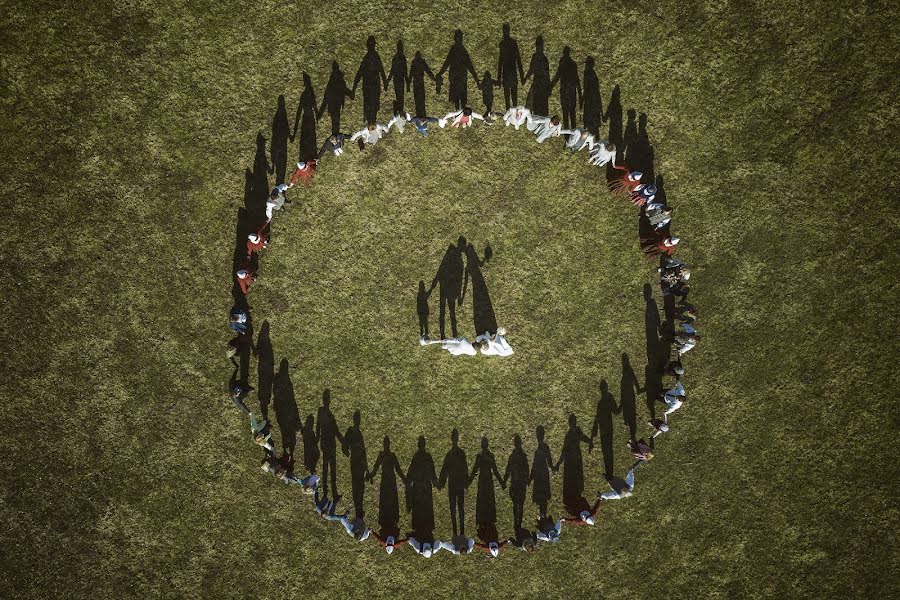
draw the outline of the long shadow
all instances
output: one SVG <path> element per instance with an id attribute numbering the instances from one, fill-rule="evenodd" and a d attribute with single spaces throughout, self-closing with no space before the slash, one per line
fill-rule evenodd
<path id="1" fill-rule="evenodd" d="M 293 386 L 289 372 L 289 365 L 287 359 L 283 358 L 280 363 L 278 371 L 275 375 L 273 386 L 273 405 L 282 439 L 282 449 L 287 456 L 292 457 L 296 446 L 297 433 L 301 427 L 300 418 L 296 402 Z"/>
<path id="2" fill-rule="evenodd" d="M 415 116 L 422 118 L 427 117 L 425 83 L 425 78 L 426 74 L 434 83 L 435 76 L 432 70 L 422 55 L 420 51 L 417 51 L 410 66 L 408 87 L 411 85 L 414 98 L 415 110 Z"/>
<path id="3" fill-rule="evenodd" d="M 380 452 L 371 470 L 370 479 L 374 479 L 380 471 L 381 475 L 379 486 L 379 508 L 378 521 L 381 531 L 381 537 L 385 538 L 389 535 L 399 538 L 400 506 L 399 502 L 397 481 L 405 482 L 406 478 L 401 469 L 398 458 L 391 449 L 390 438 L 385 436 L 383 442 L 383 448 Z"/>
<path id="4" fill-rule="evenodd" d="M 596 139 L 600 140 L 600 127 L 603 117 L 603 107 L 599 79 L 595 70 L 595 59 L 591 56 L 586 57 L 583 79 L 583 116 L 584 128 L 588 130 Z"/>
<path id="5" fill-rule="evenodd" d="M 344 454 L 349 457 L 351 477 L 351 484 L 353 504 L 356 518 L 365 519 L 364 501 L 365 479 L 368 466 L 364 437 L 361 430 L 361 412 L 357 409 L 353 415 L 353 424 L 347 430 L 343 439 L 342 449 Z"/>
<path id="6" fill-rule="evenodd" d="M 268 420 L 268 409 L 272 395 L 275 372 L 275 361 L 274 352 L 270 336 L 270 326 L 268 321 L 264 320 L 261 326 L 256 346 L 258 357 L 257 365 L 258 387 L 257 392 L 262 418 Z"/>
<path id="7" fill-rule="evenodd" d="M 573 414 L 569 414 L 569 428 L 566 434 L 560 456 L 556 466 L 558 468 L 561 463 L 563 467 L 563 504 L 568 507 L 575 506 L 583 495 L 584 487 L 584 479 L 583 460 L 581 448 L 581 444 L 585 443 L 592 447 L 591 440 L 583 432 L 577 423 L 577 417 Z"/>
<path id="8" fill-rule="evenodd" d="M 316 433 L 314 415 L 308 414 L 300 430 L 303 443 L 303 462 L 306 469 L 312 474 L 317 473 L 320 454 L 318 440 Z"/>
<path id="9" fill-rule="evenodd" d="M 547 509 L 549 501 L 552 497 L 552 489 L 550 481 L 551 472 L 556 470 L 549 445 L 545 442 L 545 431 L 543 425 L 538 425 L 535 431 L 537 446 L 533 455 L 529 480 L 532 485 L 532 501 L 538 505 L 539 517 L 547 517 Z"/>
<path id="10" fill-rule="evenodd" d="M 466 239 L 461 235 L 456 245 L 450 244 L 446 250 L 435 276 L 432 281 L 429 290 L 429 294 L 437 285 L 439 289 L 439 329 L 441 339 L 446 338 L 445 329 L 447 311 L 449 313 L 451 328 L 451 336 L 455 338 L 458 334 L 456 312 L 456 306 L 462 302 L 463 279 L 465 268 L 462 257 L 467 245 Z"/>
<path id="11" fill-rule="evenodd" d="M 478 76 L 468 52 L 463 44 L 463 32 L 457 28 L 454 33 L 454 42 L 449 51 L 441 68 L 437 74 L 438 79 L 442 76 L 444 72 L 449 70 L 448 75 L 448 85 L 449 101 L 457 109 L 461 109 L 468 105 L 468 76 L 470 72 L 474 80 L 478 83 Z"/>
<path id="12" fill-rule="evenodd" d="M 331 393 L 327 388 L 323 391 L 322 404 L 318 410 L 316 421 L 316 436 L 321 451 L 322 467 L 322 484 L 324 495 L 328 496 L 328 481 L 330 476 L 332 498 L 337 499 L 339 495 L 337 490 L 336 475 L 336 460 L 337 442 L 342 442 L 344 438 L 341 434 L 335 418 L 330 409 Z"/>
<path id="13" fill-rule="evenodd" d="M 433 539 L 434 526 L 433 487 L 437 482 L 434 462 L 431 455 L 426 451 L 426 441 L 424 436 L 420 436 L 417 443 L 418 449 L 411 460 L 407 473 L 406 501 L 407 509 L 411 514 L 411 523 L 416 539 L 425 540 Z"/>
<path id="14" fill-rule="evenodd" d="M 286 170 L 288 157 L 288 146 L 290 135 L 290 129 L 284 95 L 279 95 L 276 112 L 273 118 L 270 142 L 270 156 L 271 162 L 269 174 L 275 174 L 275 185 L 285 183 Z"/>
<path id="15" fill-rule="evenodd" d="M 609 123 L 609 140 L 619 148 L 619 156 L 617 156 L 617 164 L 619 164 L 619 159 L 622 158 L 621 151 L 624 143 L 623 132 L 623 108 L 621 102 L 621 91 L 619 85 L 615 85 L 611 93 L 609 104 L 603 120 Z"/>
<path id="16" fill-rule="evenodd" d="M 497 79 L 502 85 L 504 92 L 505 107 L 507 111 L 513 106 L 518 106 L 518 86 L 520 81 L 524 81 L 525 77 L 522 60 L 517 40 L 510 36 L 510 23 L 504 23 L 502 27 L 502 38 L 499 44 L 499 54 L 497 74 Z"/>
<path id="17" fill-rule="evenodd" d="M 489 448 L 488 438 L 484 436 L 481 441 L 481 450 L 474 460 L 472 470 L 469 477 L 470 483 L 477 479 L 476 514 L 476 524 L 479 529 L 486 525 L 495 525 L 497 520 L 496 509 L 495 478 L 502 482 L 503 478 L 499 472 L 494 455 Z"/>
<path id="18" fill-rule="evenodd" d="M 622 149 L 625 160 L 632 169 L 636 169 L 636 166 L 629 162 L 630 157 L 630 151 L 637 140 L 637 125 L 636 118 L 637 114 L 635 109 L 628 109 L 625 127 L 623 135 L 623 145 Z"/>
<path id="19" fill-rule="evenodd" d="M 641 389 L 639 383 L 632 367 L 627 353 L 622 353 L 622 374 L 620 384 L 620 397 L 619 404 L 622 414 L 624 422 L 629 429 L 629 440 L 637 440 L 637 418 L 636 395 Z"/>
<path id="20" fill-rule="evenodd" d="M 602 379 L 600 383 L 600 397 L 597 402 L 596 411 L 592 427 L 592 438 L 599 435 L 604 464 L 604 476 L 608 480 L 613 476 L 614 464 L 614 448 L 613 443 L 614 439 L 613 416 L 620 413 L 621 409 L 616 403 L 614 396 L 610 393 L 606 379 Z"/>
<path id="21" fill-rule="evenodd" d="M 528 458 L 522 447 L 522 442 L 520 434 L 515 434 L 513 440 L 514 447 L 507 461 L 503 479 L 507 486 L 509 495 L 513 506 L 514 531 L 518 531 L 522 528 L 523 522 L 524 505 L 529 479 L 529 467 Z"/>
<path id="22" fill-rule="evenodd" d="M 449 504 L 453 531 L 453 535 L 465 535 L 465 493 L 469 483 L 469 473 L 467 460 L 465 452 L 459 445 L 459 431 L 455 428 L 451 433 L 451 448 L 445 456 L 438 479 L 437 487 L 440 489 L 447 486 Z"/>
<path id="23" fill-rule="evenodd" d="M 532 84 L 528 93 L 526 104 L 534 114 L 546 116 L 550 116 L 549 109 L 549 97 L 551 92 L 550 79 L 550 70 L 549 61 L 544 52 L 544 38 L 539 34 L 535 40 L 535 50 L 530 61 L 528 70 L 523 79 L 523 84 L 531 77 Z"/>
<path id="24" fill-rule="evenodd" d="M 387 82 L 393 81 L 394 92 L 395 98 L 393 108 L 395 114 L 401 114 L 405 112 L 405 93 L 410 81 L 410 76 L 406 57 L 402 40 L 397 40 L 396 51 L 391 62 L 391 68 L 388 75 Z"/>
<path id="25" fill-rule="evenodd" d="M 341 132 L 341 113 L 344 107 L 347 98 L 352 98 L 353 94 L 347 84 L 345 78 L 344 74 L 341 70 L 337 61 L 333 61 L 331 73 L 323 94 L 322 102 L 316 114 L 316 119 L 320 120 L 327 109 L 331 122 L 331 134 L 337 134 Z"/>
<path id="26" fill-rule="evenodd" d="M 648 283 L 644 285 L 643 291 L 645 302 L 645 332 L 647 361 L 645 367 L 645 400 L 651 419 L 655 417 L 655 410 L 656 400 L 662 390 L 662 369 L 669 354 L 664 342 L 659 338 L 662 324 L 658 306 L 652 294 L 652 286 Z"/>
<path id="27" fill-rule="evenodd" d="M 377 118 L 380 107 L 382 90 L 387 88 L 387 78 L 382 60 L 376 49 L 376 38 L 370 35 L 366 41 L 367 51 L 362 59 L 354 79 L 352 92 L 354 96 L 360 82 L 362 82 L 363 116 L 366 123 L 372 123 L 377 122 Z"/>
<path id="28" fill-rule="evenodd" d="M 640 113 L 637 125 L 632 134 L 626 127 L 626 164 L 633 169 L 643 172 L 642 182 L 653 182 L 655 177 L 654 168 L 654 149 L 650 143 L 646 128 L 647 124 L 647 117 L 646 113 Z M 629 129 L 633 124 L 633 110 L 629 110 Z"/>
<path id="29" fill-rule="evenodd" d="M 487 332 L 492 335 L 497 332 L 497 322 L 490 296 L 481 268 L 487 262 L 479 257 L 473 245 L 468 243 L 465 252 L 466 256 L 465 279 L 462 292 L 463 299 L 467 290 L 468 282 L 471 281 L 474 325 L 476 336 Z"/>
<path id="30" fill-rule="evenodd" d="M 266 220 L 265 213 L 265 205 L 270 190 L 268 176 L 270 170 L 266 152 L 266 138 L 259 132 L 256 139 L 256 151 L 252 171 L 245 171 L 245 206 L 253 224 L 253 230 Z M 246 237 L 242 243 L 246 244 Z"/>
<path id="31" fill-rule="evenodd" d="M 300 95 L 298 106 L 295 117 L 291 139 L 295 139 L 299 124 L 299 151 L 298 160 L 303 162 L 312 160 L 317 157 L 318 146 L 316 134 L 317 112 L 317 102 L 312 82 L 310 76 L 303 72 L 303 89 Z"/>
<path id="32" fill-rule="evenodd" d="M 576 109 L 582 102 L 582 90 L 577 65 L 571 57 L 571 50 L 569 46 L 565 46 L 556 71 L 550 83 L 551 89 L 559 83 L 560 104 L 561 102 L 563 128 L 567 129 L 576 127 Z"/>

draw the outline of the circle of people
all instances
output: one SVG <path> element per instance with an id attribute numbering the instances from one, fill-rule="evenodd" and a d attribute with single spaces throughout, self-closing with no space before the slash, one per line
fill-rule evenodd
<path id="1" fill-rule="evenodd" d="M 496 81 L 487 71 L 480 80 L 462 43 L 462 33 L 457 30 L 447 59 L 436 77 L 418 51 L 410 69 L 396 57 L 387 78 L 370 36 L 367 50 L 352 90 L 346 86 L 335 62 L 329 88 L 342 85 L 340 107 L 344 96 L 354 98 L 357 84 L 362 80 L 366 126 L 350 135 L 339 133 L 340 110 L 328 104 L 328 91 L 317 118 L 328 108 L 332 118 L 332 132 L 315 157 L 299 161 L 288 183 L 280 182 L 269 193 L 265 206 L 265 220 L 246 237 L 246 256 L 234 270 L 235 303 L 229 314 L 229 329 L 236 334 L 228 343 L 227 354 L 235 367 L 227 389 L 231 400 L 248 418 L 252 440 L 265 451 L 261 469 L 313 496 L 314 513 L 327 521 L 338 522 L 346 533 L 360 543 L 372 537 L 390 554 L 405 544 L 426 559 L 441 551 L 464 556 L 479 548 L 495 558 L 507 544 L 530 553 L 540 544 L 559 542 L 564 525 L 594 525 L 602 503 L 632 496 L 635 486 L 635 471 L 654 457 L 654 439 L 670 430 L 669 415 L 680 409 L 685 399 L 683 356 L 701 339 L 696 329 L 697 309 L 688 302 L 690 268 L 673 256 L 681 240 L 670 233 L 672 208 L 657 198 L 658 188 L 626 164 L 617 164 L 617 146 L 575 125 L 574 98 L 581 102 L 581 87 L 567 46 L 549 89 L 560 82 L 564 122 L 556 115 L 547 116 L 546 101 L 528 96 L 532 108 L 517 104 L 517 84 L 526 82 L 517 45 L 504 24 Z M 605 474 L 610 490 L 598 492 L 593 502 L 585 499 L 581 446 L 593 447 L 599 424 L 595 421 L 591 437 L 584 434 L 572 413 L 559 460 L 554 462 L 542 425 L 535 430 L 537 445 L 530 467 L 519 434 L 514 437 L 514 449 L 502 477 L 486 436 L 470 471 L 455 428 L 451 435 L 451 448 L 438 474 L 423 437 L 405 474 L 387 436 L 373 466 L 366 461 L 358 411 L 354 412 L 353 425 L 342 436 L 330 408 L 330 392 L 326 390 L 313 428 L 311 415 L 303 429 L 305 476 L 295 475 L 293 456 L 287 451 L 276 457 L 270 421 L 257 419 L 244 403 L 254 389 L 239 373 L 236 357 L 247 344 L 253 346 L 250 312 L 246 298 L 258 276 L 258 254 L 268 247 L 272 217 L 285 209 L 289 191 L 299 184 L 309 185 L 325 154 L 342 155 L 345 141 L 358 144 L 360 151 L 379 142 L 394 129 L 401 135 L 410 123 L 419 135 L 428 136 L 430 127 L 470 128 L 478 122 L 526 128 L 540 144 L 554 137 L 565 137 L 564 148 L 573 153 L 586 150 L 589 164 L 606 168 L 609 191 L 638 207 L 642 228 L 652 232 L 641 237 L 641 248 L 649 258 L 660 258 L 659 277 L 662 294 L 674 300 L 673 320 L 678 324 L 665 334 L 670 350 L 664 361 L 655 366 L 657 376 L 674 378 L 671 386 L 663 386 L 657 399 L 664 407 L 663 416 L 650 418 L 648 440 L 631 435 L 627 446 L 636 460 L 622 479 Z M 439 344 L 452 355 L 511 355 L 513 351 L 502 327 L 479 333 L 473 342 L 455 335 L 450 339 L 432 340 L 427 337 L 427 299 L 430 292 L 419 282 L 420 345 Z M 439 118 L 425 115 L 423 73 L 433 78 L 440 92 L 443 72 L 449 69 L 450 101 L 458 107 Z M 449 541 L 435 538 L 432 499 L 432 488 L 448 488 L 453 534 Z M 340 512 L 336 482 L 337 443 L 349 459 L 354 482 L 353 501 Z M 514 535 L 500 536 L 496 526 L 495 481 L 508 490 L 513 506 Z M 378 530 L 374 532 L 365 522 L 362 481 L 372 481 L 381 472 Z M 569 516 L 554 519 L 547 510 L 551 494 L 550 476 L 563 465 L 563 505 Z M 476 539 L 465 535 L 464 503 L 466 487 L 477 480 Z M 394 116 L 385 124 L 376 122 L 382 81 L 386 91 L 391 78 L 395 85 Z M 482 115 L 466 104 L 466 73 L 471 72 L 488 108 Z M 405 486 L 407 506 L 412 514 L 412 531 L 400 533 L 397 479 Z M 524 527 L 523 514 L 528 486 L 539 512 L 534 528 Z M 414 84 L 417 114 L 413 116 L 403 110 L 403 88 Z M 507 111 L 492 112 L 493 88 L 503 86 Z M 543 56 L 543 41 L 539 36 L 529 74 L 539 78 L 534 62 Z M 320 453 L 323 461 L 321 478 L 316 470 Z"/>

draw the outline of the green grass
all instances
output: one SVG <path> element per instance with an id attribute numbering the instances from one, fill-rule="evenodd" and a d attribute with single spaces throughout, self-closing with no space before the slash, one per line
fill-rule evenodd
<path id="1" fill-rule="evenodd" d="M 896 12 L 879 3 L 536 3 L 514 19 L 515 3 L 390 4 L 347 1 L 312 7 L 276 1 L 252 6 L 229 2 L 33 4 L 1 10 L 2 193 L 7 207 L 4 388 L 8 417 L 2 429 L 2 597 L 284 597 L 383 597 L 400 594 L 580 597 L 888 597 L 897 595 L 893 357 L 897 344 L 897 205 Z M 455 27 L 461 27 L 477 68 L 494 70 L 501 23 L 508 17 L 527 61 L 535 34 L 543 33 L 552 66 L 567 42 L 579 63 L 595 55 L 604 98 L 620 83 L 625 107 L 643 111 L 685 247 L 678 255 L 692 264 L 704 342 L 688 356 L 688 401 L 629 501 L 604 508 L 597 527 L 565 530 L 562 544 L 536 553 L 423 561 L 406 550 L 389 557 L 314 519 L 307 500 L 261 474 L 244 422 L 221 392 L 229 373 L 223 352 L 234 222 L 258 130 L 267 136 L 278 93 L 293 111 L 305 69 L 321 95 L 332 58 L 352 77 L 367 34 L 377 35 L 383 60 L 389 61 L 397 36 L 439 68 Z M 371 152 L 327 160 L 313 186 L 279 218 L 251 300 L 257 321 L 270 320 L 276 358 L 287 357 L 301 413 L 312 412 L 327 385 L 342 427 L 359 407 L 371 457 L 389 431 L 402 462 L 409 460 L 418 433 L 428 436 L 432 455 L 441 460 L 450 428 L 459 426 L 470 455 L 485 432 L 503 464 L 514 432 L 521 432 L 531 453 L 533 425 L 543 421 L 556 454 L 571 410 L 588 426 L 601 377 L 617 392 L 621 352 L 628 352 L 641 380 L 643 333 L 641 288 L 652 268 L 638 253 L 634 210 L 604 193 L 597 171 L 559 151 L 559 143 L 532 144 L 525 133 L 497 128 L 390 137 Z M 484 275 L 516 354 L 504 360 L 456 359 L 415 346 L 414 285 L 432 276 L 446 244 L 461 233 L 496 252 Z M 589 492 L 600 485 L 600 457 L 592 454 L 586 464 Z M 446 498 L 435 493 L 439 530 L 447 530 Z M 505 494 L 498 493 L 501 530 L 512 520 Z M 344 111 L 348 126 L 359 123 L 359 100 Z M 430 95 L 431 112 L 447 109 L 444 96 Z M 626 433 L 615 431 L 618 469 Z"/>

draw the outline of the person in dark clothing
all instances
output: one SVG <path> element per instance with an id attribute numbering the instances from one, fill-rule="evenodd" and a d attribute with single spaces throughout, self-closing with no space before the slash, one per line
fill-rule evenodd
<path id="1" fill-rule="evenodd" d="M 428 338 L 429 334 L 428 327 L 428 319 L 430 312 L 428 300 L 430 295 L 430 291 L 426 290 L 424 281 L 420 279 L 417 295 L 417 312 L 420 332 L 419 333 L 420 337 Z"/>
<path id="2" fill-rule="evenodd" d="M 437 272 L 429 289 L 429 294 L 435 286 L 440 285 L 439 291 L 440 301 L 439 326 L 441 339 L 446 339 L 445 332 L 445 316 L 448 305 L 450 314 L 451 332 L 453 338 L 457 338 L 456 306 L 462 304 L 462 288 L 464 268 L 462 256 L 466 249 L 467 243 L 465 237 L 460 236 L 456 246 L 450 244 L 447 249 Z"/>
<path id="3" fill-rule="evenodd" d="M 324 155 L 330 152 L 337 156 L 342 155 L 344 151 L 343 148 L 344 144 L 351 136 L 348 134 L 337 132 L 339 133 L 333 133 L 327 138 L 320 149 L 318 155 L 318 160 L 322 159 Z"/>
<path id="4" fill-rule="evenodd" d="M 347 429 L 342 442 L 342 450 L 344 455 L 349 457 L 350 461 L 351 481 L 353 504 L 355 511 L 355 516 L 360 519 L 365 519 L 364 502 L 365 480 L 368 474 L 368 466 L 364 439 L 360 428 L 361 418 L 360 410 L 356 410 L 353 415 L 353 425 Z"/>
<path id="5" fill-rule="evenodd" d="M 395 114 L 401 114 L 405 112 L 405 93 L 409 86 L 410 82 L 409 70 L 407 64 L 407 60 L 404 51 L 404 46 L 402 40 L 397 40 L 396 52 L 392 59 L 391 68 L 388 75 L 387 85 L 393 80 L 394 86 L 395 100 L 393 105 Z"/>
<path id="6" fill-rule="evenodd" d="M 425 88 L 424 79 L 426 75 L 434 82 L 435 77 L 430 67 L 423 57 L 421 52 L 417 51 L 410 66 L 409 75 L 407 83 L 407 91 L 410 91 L 410 86 L 412 86 L 415 106 L 415 116 L 421 118 L 426 118 L 427 114 L 425 100 Z"/>
<path id="7" fill-rule="evenodd" d="M 528 70 L 523 79 L 523 84 L 530 78 L 534 78 L 525 103 L 534 115 L 549 116 L 549 97 L 551 90 L 549 61 L 544 52 L 544 42 L 543 37 L 539 35 L 535 41 L 535 51 L 531 59 Z"/>
<path id="8" fill-rule="evenodd" d="M 573 414 L 569 414 L 569 429 L 566 434 L 561 455 L 555 467 L 563 466 L 563 502 L 565 506 L 571 506 L 583 495 L 584 487 L 584 480 L 583 461 L 581 449 L 581 444 L 586 443 L 590 452 L 594 446 L 591 439 L 586 436 L 577 424 L 577 417 Z"/>
<path id="9" fill-rule="evenodd" d="M 543 426 L 539 425 L 536 429 L 537 448 L 534 453 L 528 483 L 532 484 L 532 501 L 539 507 L 539 515 L 542 519 L 547 516 L 547 509 L 548 503 L 552 496 L 550 481 L 550 472 L 558 470 L 554 464 L 549 446 L 545 441 L 545 431 Z"/>
<path id="10" fill-rule="evenodd" d="M 571 50 L 569 46 L 565 46 L 555 74 L 550 83 L 551 90 L 559 82 L 560 101 L 562 109 L 563 128 L 567 129 L 576 127 L 576 101 L 579 108 L 583 105 L 582 90 L 577 65 L 571 57 Z"/>
<path id="11" fill-rule="evenodd" d="M 380 104 L 382 89 L 387 90 L 387 78 L 381 58 L 376 49 L 376 41 L 374 36 L 369 36 L 367 40 L 367 52 L 364 56 L 355 77 L 351 95 L 355 96 L 356 89 L 361 80 L 363 85 L 362 93 L 363 99 L 363 115 L 366 123 L 376 122 Z"/>
<path id="12" fill-rule="evenodd" d="M 381 470 L 381 476 L 379 488 L 379 509 L 378 522 L 382 531 L 390 532 L 395 538 L 399 538 L 399 506 L 397 478 L 406 485 L 406 478 L 401 469 L 399 461 L 391 449 L 389 436 L 385 436 L 383 442 L 383 449 L 379 454 L 367 478 L 371 482 Z"/>
<path id="13" fill-rule="evenodd" d="M 607 381 L 603 378 L 600 383 L 600 394 L 592 427 L 591 440 L 599 434 L 604 463 L 604 476 L 608 481 L 613 477 L 613 414 L 618 414 L 622 411 L 616 403 L 615 399 L 609 391 Z"/>
<path id="14" fill-rule="evenodd" d="M 463 32 L 458 29 L 454 33 L 454 43 L 451 47 L 443 64 L 437 75 L 438 80 L 449 68 L 449 101 L 458 110 L 467 106 L 467 92 L 468 76 L 469 72 L 478 85 L 478 76 L 468 52 L 463 45 Z"/>
<path id="15" fill-rule="evenodd" d="M 464 508 L 465 492 L 468 485 L 468 466 L 465 452 L 459 446 L 459 433 L 457 429 L 453 429 L 451 436 L 452 447 L 446 454 L 440 473 L 437 486 L 439 490 L 447 485 L 453 531 L 454 535 L 465 535 L 465 525 Z"/>
<path id="16" fill-rule="evenodd" d="M 288 142 L 290 135 L 290 129 L 284 95 L 279 95 L 276 112 L 273 119 L 272 126 L 272 134 L 270 140 L 270 155 L 271 161 L 269 174 L 276 174 L 276 185 L 284 183 L 286 174 L 288 150 Z"/>
<path id="17" fill-rule="evenodd" d="M 316 422 L 316 437 L 320 446 L 322 458 L 322 471 L 323 493 L 327 498 L 328 490 L 328 477 L 330 472 L 331 478 L 332 497 L 336 502 L 339 497 L 336 484 L 336 441 L 344 442 L 334 416 L 330 410 L 330 389 L 325 389 L 323 393 L 322 406 L 319 407 Z"/>
<path id="18" fill-rule="evenodd" d="M 418 538 L 422 540 L 431 538 L 435 526 L 434 521 L 433 496 L 432 489 L 437 482 L 434 463 L 430 454 L 426 450 L 426 441 L 424 436 L 419 436 L 418 441 L 418 450 L 414 455 L 407 471 L 407 485 L 406 489 L 407 507 L 412 514 L 412 527 Z"/>
<path id="19" fill-rule="evenodd" d="M 354 95 L 348 86 L 346 82 L 344 74 L 340 69 L 337 61 L 333 61 L 331 74 L 323 95 L 323 101 L 317 112 L 317 121 L 321 118 L 327 108 L 331 121 L 331 134 L 340 134 L 341 116 L 341 112 L 345 105 L 345 100 L 348 98 L 353 99 Z"/>
<path id="20" fill-rule="evenodd" d="M 481 441 L 481 451 L 475 458 L 469 480 L 469 485 L 478 477 L 476 504 L 476 524 L 480 527 L 484 525 L 492 525 L 496 523 L 496 503 L 494 485 L 494 477 L 500 482 L 501 487 L 506 487 L 497 467 L 494 455 L 489 449 L 488 437 L 484 436 Z"/>
<path id="21" fill-rule="evenodd" d="M 524 505 L 529 477 L 529 468 L 528 459 L 522 447 L 522 439 L 517 433 L 514 437 L 514 448 L 508 459 L 503 479 L 508 488 L 509 493 L 513 506 L 514 526 L 516 531 L 522 528 Z"/>
<path id="22" fill-rule="evenodd" d="M 499 81 L 493 79 L 489 71 L 485 71 L 480 82 L 477 85 L 482 93 L 482 100 L 485 106 L 485 117 L 492 117 L 494 88 L 501 85 Z"/>
<path id="23" fill-rule="evenodd" d="M 603 107 L 599 79 L 594 69 L 595 61 L 592 56 L 588 56 L 585 63 L 583 82 L 584 89 L 583 100 L 583 118 L 584 128 L 588 130 L 596 139 L 600 140 L 600 125 L 603 119 Z"/>
<path id="24" fill-rule="evenodd" d="M 509 110 L 512 106 L 518 106 L 518 85 L 520 80 L 524 82 L 525 76 L 520 53 L 517 41 L 510 36 L 510 27 L 508 22 L 502 25 L 503 37 L 499 44 L 499 54 L 497 74 L 498 81 L 502 83 L 504 91 L 505 109 Z"/>

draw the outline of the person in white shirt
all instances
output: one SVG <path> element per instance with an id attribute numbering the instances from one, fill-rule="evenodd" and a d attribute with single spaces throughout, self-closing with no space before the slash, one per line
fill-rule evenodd
<path id="1" fill-rule="evenodd" d="M 665 414 L 662 419 L 656 418 L 651 419 L 648 423 L 653 430 L 651 437 L 655 438 L 660 435 L 669 431 L 669 427 L 666 416 Z"/>
<path id="2" fill-rule="evenodd" d="M 351 519 L 348 516 L 350 511 L 349 509 L 345 514 L 340 516 L 340 522 L 343 526 L 347 534 L 359 542 L 365 541 L 371 533 L 371 529 L 366 526 L 364 520 L 358 517 Z"/>
<path id="3" fill-rule="evenodd" d="M 465 107 L 465 108 L 447 113 L 443 118 L 445 121 L 449 122 L 451 128 L 465 128 L 470 127 L 475 119 L 485 121 L 484 116 L 475 112 L 469 107 Z"/>
<path id="4" fill-rule="evenodd" d="M 455 356 L 466 355 L 473 356 L 477 355 L 477 351 L 481 347 L 481 343 L 477 341 L 473 343 L 469 342 L 468 339 L 464 337 L 441 340 L 427 340 L 423 335 L 419 341 L 422 346 L 437 344 L 441 344 L 442 349 L 447 350 L 450 354 Z"/>
<path id="5" fill-rule="evenodd" d="M 562 129 L 559 117 L 555 115 L 551 117 L 530 114 L 526 123 L 526 128 L 534 134 L 538 143 L 542 143 L 552 137 L 557 137 L 561 135 L 568 135 L 572 131 L 567 129 Z"/>
<path id="6" fill-rule="evenodd" d="M 475 545 L 475 540 L 461 535 L 453 536 L 452 542 L 440 542 L 442 549 L 446 550 L 457 556 L 462 555 L 467 555 L 471 553 Z"/>
<path id="7" fill-rule="evenodd" d="M 596 166 L 603 166 L 610 163 L 614 168 L 615 164 L 616 152 L 616 145 L 606 140 L 600 142 L 596 142 L 589 152 L 589 163 Z"/>
<path id="8" fill-rule="evenodd" d="M 285 195 L 286 190 L 290 188 L 288 184 L 281 183 L 273 188 L 266 202 L 266 215 L 267 221 L 271 221 L 275 210 L 283 211 L 285 202 L 290 202 Z"/>
<path id="9" fill-rule="evenodd" d="M 667 408 L 664 414 L 667 415 L 677 411 L 682 406 L 686 393 L 680 378 L 677 378 L 675 387 L 664 392 L 661 399 Z"/>
<path id="10" fill-rule="evenodd" d="M 600 494 L 601 499 L 606 500 L 613 500 L 626 498 L 632 496 L 635 483 L 634 478 L 634 470 L 633 468 L 628 471 L 624 481 L 625 485 L 618 490 L 610 484 L 611 490 Z"/>
<path id="11" fill-rule="evenodd" d="M 256 420 L 255 415 L 251 412 L 249 416 L 250 420 L 251 431 L 255 443 L 260 446 L 271 452 L 274 452 L 274 447 L 271 441 L 271 424 L 266 420 L 259 422 Z"/>
<path id="12" fill-rule="evenodd" d="M 480 350 L 483 355 L 490 356 L 508 356 L 513 354 L 513 350 L 507 341 L 504 336 L 506 332 L 504 328 L 500 327 L 495 335 L 492 337 L 488 331 L 475 338 L 476 342 L 480 342 Z"/>
<path id="13" fill-rule="evenodd" d="M 554 522 L 548 517 L 544 517 L 539 519 L 537 524 L 538 526 L 535 536 L 539 541 L 546 542 L 559 542 L 563 524 L 563 520 L 559 519 Z"/>
<path id="14" fill-rule="evenodd" d="M 507 126 L 513 126 L 517 130 L 530 119 L 531 111 L 524 106 L 516 106 L 507 110 L 503 116 L 503 119 Z"/>
<path id="15" fill-rule="evenodd" d="M 443 542 L 436 540 L 429 542 L 418 541 L 414 536 L 408 536 L 408 543 L 414 550 L 418 554 L 419 554 L 425 558 L 429 558 L 441 550 L 443 546 Z"/>
<path id="16" fill-rule="evenodd" d="M 650 223 L 656 230 L 660 230 L 671 222 L 672 213 L 672 209 L 660 203 L 653 202 L 645 206 L 645 213 Z"/>
<path id="17" fill-rule="evenodd" d="M 409 122 L 411 118 L 409 113 L 397 113 L 388 121 L 387 128 L 389 131 L 391 127 L 396 127 L 400 133 L 403 133 L 405 125 Z"/>
<path id="18" fill-rule="evenodd" d="M 593 135 L 588 130 L 577 128 L 570 131 L 566 138 L 565 148 L 574 153 L 579 151 L 586 147 L 589 151 L 593 149 L 595 143 Z"/>
<path id="19" fill-rule="evenodd" d="M 360 150 L 364 150 L 365 146 L 375 144 L 387 134 L 389 129 L 386 125 L 370 122 L 367 127 L 352 134 L 350 139 L 351 143 L 357 141 L 360 145 Z"/>
<path id="20" fill-rule="evenodd" d="M 693 348 L 701 337 L 695 333 L 688 333 L 686 332 L 682 334 L 676 335 L 675 340 L 676 345 L 679 356 L 684 354 Z"/>

